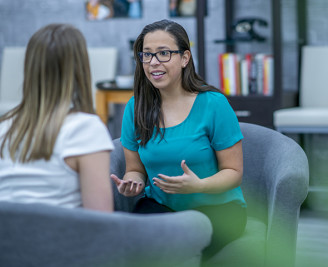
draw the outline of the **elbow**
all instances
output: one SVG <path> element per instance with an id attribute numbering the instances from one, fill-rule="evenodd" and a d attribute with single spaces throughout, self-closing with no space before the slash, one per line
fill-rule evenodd
<path id="1" fill-rule="evenodd" d="M 237 187 L 241 186 L 243 177 L 243 170 L 240 170 L 236 171 L 235 187 L 237 188 Z"/>

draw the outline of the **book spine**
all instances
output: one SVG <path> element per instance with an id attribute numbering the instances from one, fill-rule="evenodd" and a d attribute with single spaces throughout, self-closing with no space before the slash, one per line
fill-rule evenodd
<path id="1" fill-rule="evenodd" d="M 229 55 L 228 53 L 224 53 L 223 58 L 223 67 L 224 73 L 223 71 L 224 83 L 224 92 L 226 95 L 230 95 L 230 90 L 229 73 L 230 69 L 229 68 Z"/>
<path id="2" fill-rule="evenodd" d="M 229 56 L 229 83 L 230 89 L 229 93 L 230 95 L 235 96 L 237 93 L 236 79 L 235 58 L 235 54 L 230 53 Z"/>
<path id="3" fill-rule="evenodd" d="M 267 57 L 268 72 L 268 76 L 267 80 L 268 86 L 268 90 L 267 95 L 272 96 L 274 93 L 274 60 L 272 55 L 271 55 Z"/>
<path id="4" fill-rule="evenodd" d="M 241 83 L 241 95 L 243 96 L 247 96 L 249 93 L 249 77 L 248 64 L 246 60 L 247 59 L 241 59 L 240 64 L 240 73 L 241 79 L 240 77 Z"/>
<path id="5" fill-rule="evenodd" d="M 225 91 L 224 84 L 224 68 L 223 59 L 223 55 L 222 53 L 218 55 L 218 59 L 219 71 L 219 87 L 220 87 L 219 89 L 223 92 Z"/>
<path id="6" fill-rule="evenodd" d="M 241 95 L 241 80 L 240 63 L 240 57 L 237 53 L 235 56 L 235 65 L 236 81 L 236 93 L 237 95 Z"/>
<path id="7" fill-rule="evenodd" d="M 257 94 L 257 70 L 256 61 L 254 59 L 253 55 L 249 55 L 248 57 L 250 62 L 249 79 L 249 94 L 253 94 L 251 95 Z"/>
<path id="8" fill-rule="evenodd" d="M 264 59 L 265 55 L 263 54 L 257 54 L 255 55 L 256 73 L 257 93 L 257 94 L 261 95 L 263 94 L 264 80 Z"/>
<path id="9" fill-rule="evenodd" d="M 268 60 L 269 56 L 267 55 L 265 55 L 263 61 L 263 71 L 264 69 L 263 74 L 263 95 L 269 95 L 269 83 L 268 85 L 269 79 L 269 69 Z"/>

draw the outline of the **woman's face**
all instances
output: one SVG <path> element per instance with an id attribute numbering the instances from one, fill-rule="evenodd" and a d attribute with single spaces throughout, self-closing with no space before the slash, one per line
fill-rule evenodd
<path id="1" fill-rule="evenodd" d="M 181 78 L 182 70 L 187 64 L 190 57 L 190 51 L 186 51 L 182 54 L 176 53 L 172 53 L 170 61 L 166 62 L 160 62 L 154 55 L 149 63 L 143 63 L 144 72 L 146 76 L 154 86 L 160 90 L 172 90 L 181 89 Z M 173 36 L 166 32 L 161 30 L 157 30 L 157 31 L 146 34 L 144 38 L 143 48 L 142 52 L 146 52 L 155 53 L 160 51 L 171 50 L 178 51 L 178 47 Z"/>

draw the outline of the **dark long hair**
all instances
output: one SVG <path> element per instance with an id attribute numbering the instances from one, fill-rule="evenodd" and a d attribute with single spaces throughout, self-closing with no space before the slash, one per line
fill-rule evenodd
<path id="1" fill-rule="evenodd" d="M 178 47 L 178 50 L 183 51 L 190 50 L 190 42 L 187 34 L 184 28 L 177 23 L 169 20 L 161 20 L 148 25 L 144 27 L 141 33 L 136 40 L 134 46 L 134 56 L 136 60 L 136 66 L 134 82 L 134 95 L 135 99 L 134 114 L 134 120 L 137 138 L 140 140 L 140 145 L 144 146 L 151 138 L 155 127 L 156 127 L 156 136 L 159 134 L 163 140 L 165 134 L 160 129 L 160 124 L 164 125 L 165 130 L 164 119 L 161 110 L 162 99 L 159 90 L 153 86 L 146 76 L 143 69 L 143 64 L 139 59 L 137 53 L 143 51 L 143 45 L 146 34 L 159 30 L 167 32 L 174 38 Z M 193 93 L 197 92 L 212 91 L 219 92 L 219 89 L 207 84 L 196 72 L 192 57 L 192 54 L 188 63 L 185 68 L 182 69 L 182 88 L 187 91 Z"/>

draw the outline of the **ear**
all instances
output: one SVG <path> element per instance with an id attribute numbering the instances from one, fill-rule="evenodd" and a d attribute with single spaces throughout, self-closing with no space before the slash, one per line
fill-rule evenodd
<path id="1" fill-rule="evenodd" d="M 191 52 L 189 50 L 185 50 L 182 56 L 181 65 L 182 63 L 182 68 L 185 68 L 187 65 L 191 57 Z"/>

